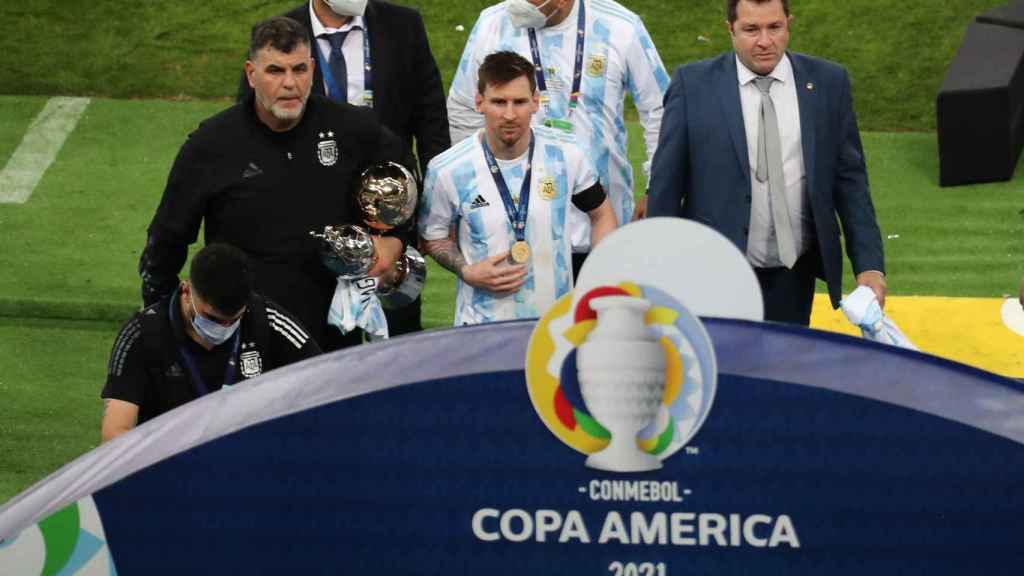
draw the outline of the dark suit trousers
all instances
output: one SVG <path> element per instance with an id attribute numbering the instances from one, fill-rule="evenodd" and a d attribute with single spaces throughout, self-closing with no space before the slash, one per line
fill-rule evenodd
<path id="1" fill-rule="evenodd" d="M 763 296 L 765 315 L 765 320 L 809 326 L 816 278 L 816 271 L 820 266 L 818 251 L 813 249 L 800 256 L 791 270 L 784 267 L 768 268 L 754 268 Z"/>
<path id="2" fill-rule="evenodd" d="M 328 331 L 322 336 L 322 341 L 318 342 L 325 353 L 361 344 L 363 340 L 363 331 L 358 328 L 346 334 L 342 334 L 340 330 L 333 326 L 328 326 Z"/>
<path id="3" fill-rule="evenodd" d="M 421 297 L 417 297 L 414 301 L 403 307 L 390 310 L 385 309 L 385 315 L 388 323 L 389 337 L 393 337 L 423 330 L 421 318 Z"/>

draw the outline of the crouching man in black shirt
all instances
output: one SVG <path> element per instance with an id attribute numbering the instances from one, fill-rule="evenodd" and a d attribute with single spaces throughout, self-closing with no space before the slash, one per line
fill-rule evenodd
<path id="1" fill-rule="evenodd" d="M 225 244 L 211 244 L 199 251 L 192 260 L 189 281 L 182 282 L 176 291 L 135 315 L 122 329 L 115 342 L 108 367 L 108 378 L 102 393 L 104 408 L 101 439 L 105 442 L 143 422 L 206 394 L 285 365 L 317 355 L 321 350 L 304 326 L 275 304 L 253 292 L 251 271 L 246 256 L 237 249 Z"/>

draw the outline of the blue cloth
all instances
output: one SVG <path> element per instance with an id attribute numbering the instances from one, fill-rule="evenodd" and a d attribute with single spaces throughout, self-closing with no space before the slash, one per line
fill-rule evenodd
<path id="1" fill-rule="evenodd" d="M 351 281 L 338 277 L 337 285 L 328 314 L 328 324 L 337 327 L 344 335 L 358 327 L 364 330 L 371 340 L 387 339 L 389 335 L 387 321 L 377 293 L 378 279 L 369 277 Z"/>

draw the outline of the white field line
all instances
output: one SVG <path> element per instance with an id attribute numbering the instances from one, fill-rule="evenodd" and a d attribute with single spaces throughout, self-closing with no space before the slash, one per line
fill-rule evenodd
<path id="1" fill-rule="evenodd" d="M 35 188 L 61 149 L 67 137 L 74 129 L 90 102 L 88 98 L 55 97 L 50 99 L 29 127 L 22 140 L 0 173 L 0 203 L 23 203 L 27 201 Z"/>

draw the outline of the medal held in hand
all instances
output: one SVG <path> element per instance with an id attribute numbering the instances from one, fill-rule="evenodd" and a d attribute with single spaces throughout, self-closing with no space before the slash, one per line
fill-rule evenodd
<path id="1" fill-rule="evenodd" d="M 487 164 L 503 202 L 515 236 L 515 240 L 510 248 L 509 261 L 515 264 L 526 264 L 530 258 L 530 248 L 525 239 L 525 231 L 529 206 L 532 171 L 532 161 L 534 153 L 534 137 L 531 129 L 529 150 L 527 158 L 527 167 L 521 187 L 518 205 L 513 198 L 497 163 L 496 159 L 487 142 L 485 137 L 481 137 L 482 146 Z"/>

